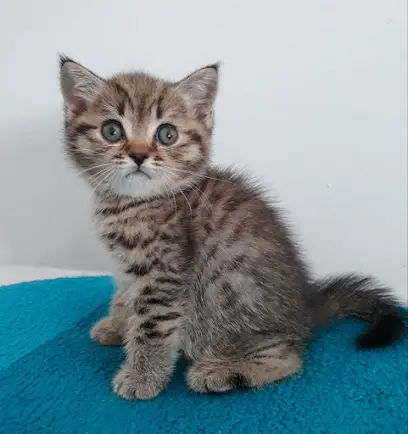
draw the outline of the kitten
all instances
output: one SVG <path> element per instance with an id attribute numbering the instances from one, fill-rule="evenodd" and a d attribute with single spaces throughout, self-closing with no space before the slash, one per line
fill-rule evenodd
<path id="1" fill-rule="evenodd" d="M 386 288 L 377 285 L 371 278 L 347 274 L 314 282 L 278 210 L 264 199 L 262 191 L 238 173 L 209 166 L 213 124 L 213 109 L 218 83 L 218 65 L 207 66 L 176 82 L 169 82 L 141 73 L 121 74 L 105 80 L 69 58 L 61 57 L 61 88 L 65 104 L 65 137 L 67 152 L 94 190 L 96 198 L 95 219 L 101 237 L 117 262 L 117 290 L 112 301 L 109 314 L 93 327 L 90 337 L 102 345 L 125 345 L 127 359 L 113 380 L 114 391 L 125 399 L 147 399 L 155 397 L 168 383 L 180 351 L 192 361 L 186 377 L 189 387 L 198 392 L 225 392 L 237 387 L 259 387 L 293 375 L 301 369 L 303 356 L 308 342 L 316 330 L 333 319 L 354 315 L 372 323 L 371 328 L 357 340 L 361 348 L 388 346 L 403 333 L 402 315 Z"/>

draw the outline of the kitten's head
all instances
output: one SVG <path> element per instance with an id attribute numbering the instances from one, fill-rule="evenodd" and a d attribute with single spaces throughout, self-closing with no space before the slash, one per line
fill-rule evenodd
<path id="1" fill-rule="evenodd" d="M 71 59 L 61 57 L 61 89 L 64 99 L 66 144 L 70 158 L 74 161 L 96 192 L 145 199 L 177 192 L 189 186 L 204 173 L 208 161 L 211 142 L 213 107 L 217 91 L 218 75 L 218 64 L 202 68 L 178 82 L 167 82 L 142 73 L 121 74 L 108 79 L 103 79 Z"/>

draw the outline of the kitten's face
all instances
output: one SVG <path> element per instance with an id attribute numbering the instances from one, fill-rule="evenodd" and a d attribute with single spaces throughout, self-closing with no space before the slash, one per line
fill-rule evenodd
<path id="1" fill-rule="evenodd" d="M 70 156 L 96 192 L 100 194 L 106 193 L 143 199 L 176 193 L 192 184 L 205 170 L 208 160 L 212 129 L 212 110 L 216 94 L 218 77 L 217 66 L 202 68 L 179 82 L 171 83 L 156 79 L 144 74 L 123 74 L 105 81 L 77 63 L 65 58 L 61 60 L 61 87 L 64 98 L 66 119 L 66 142 Z"/>

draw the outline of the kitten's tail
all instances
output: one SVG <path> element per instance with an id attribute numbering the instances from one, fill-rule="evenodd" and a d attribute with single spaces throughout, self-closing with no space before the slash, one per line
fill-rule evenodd
<path id="1" fill-rule="evenodd" d="M 388 288 L 381 286 L 372 278 L 350 274 L 327 278 L 316 281 L 318 292 L 313 300 L 313 310 L 315 314 L 315 323 L 317 328 L 326 324 L 332 320 L 350 316 L 355 316 L 368 321 L 372 324 L 368 330 L 357 339 L 357 343 L 360 348 L 367 348 L 384 347 L 389 345 L 400 338 L 404 331 L 404 319 L 402 311 L 398 304 L 392 297 Z"/>

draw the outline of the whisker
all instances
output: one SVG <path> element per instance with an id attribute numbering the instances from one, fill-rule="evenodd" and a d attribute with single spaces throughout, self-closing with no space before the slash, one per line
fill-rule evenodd
<path id="1" fill-rule="evenodd" d="M 191 218 L 193 215 L 193 213 L 191 205 L 189 202 L 187 197 L 179 186 L 175 184 L 178 189 L 180 192 L 184 197 L 190 209 Z"/>
<path id="2" fill-rule="evenodd" d="M 114 171 L 112 168 L 110 168 L 104 173 L 106 173 L 105 176 L 103 176 L 101 181 L 95 186 L 91 192 L 90 197 L 96 192 L 97 188 L 98 188 L 111 176 Z"/>
<path id="3" fill-rule="evenodd" d="M 198 174 L 190 171 L 184 170 L 178 168 L 165 166 L 163 165 L 164 166 L 159 166 L 157 167 L 173 170 L 179 172 L 197 176 L 217 181 L 232 183 L 233 182 L 227 179 L 222 179 L 211 177 L 207 175 L 196 175 Z"/>
<path id="4" fill-rule="evenodd" d="M 101 167 L 109 166 L 111 164 L 109 163 L 105 163 L 101 164 L 87 168 L 75 173 L 75 175 L 79 176 L 80 175 L 88 171 Z"/>
<path id="5" fill-rule="evenodd" d="M 187 185 L 191 188 L 196 192 L 198 193 L 199 197 L 202 196 L 203 196 L 205 205 L 209 207 L 212 211 L 212 206 L 209 201 L 208 196 L 205 195 L 203 191 L 198 188 L 193 182 L 192 182 Z M 174 175 L 174 174 L 169 167 L 166 172 L 166 170 L 162 170 L 170 175 Z M 163 168 L 161 165 L 161 169 Z"/>
<path id="6" fill-rule="evenodd" d="M 111 167 L 106 167 L 98 171 L 94 174 L 89 177 L 88 181 L 92 183 L 92 182 L 96 181 L 99 177 L 101 175 L 107 172 L 110 168 Z"/>
<path id="7" fill-rule="evenodd" d="M 168 191 L 172 193 L 173 197 L 174 204 L 175 208 L 174 208 L 176 212 L 177 210 L 177 203 L 176 198 L 174 192 L 171 188 L 169 184 L 168 184 L 166 180 L 169 179 L 167 180 L 171 181 L 171 179 L 165 175 L 166 174 L 162 172 L 161 174 L 165 177 L 164 181 L 165 181 Z M 170 195 L 169 198 L 170 200 Z"/>
<path id="8" fill-rule="evenodd" d="M 192 183 L 188 186 L 191 187 L 196 193 L 197 191 L 199 198 L 201 195 L 204 199 L 204 203 L 211 209 L 212 212 L 212 206 L 209 200 L 207 195 L 195 185 Z"/>

